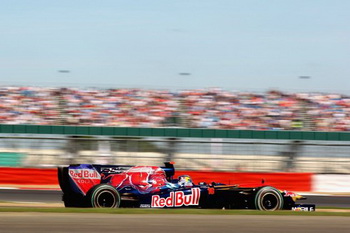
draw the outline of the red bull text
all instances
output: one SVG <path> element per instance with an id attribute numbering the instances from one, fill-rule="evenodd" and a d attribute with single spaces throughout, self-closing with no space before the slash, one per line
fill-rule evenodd
<path id="1" fill-rule="evenodd" d="M 69 171 L 69 175 L 76 185 L 81 191 L 84 195 L 88 192 L 89 189 L 96 185 L 100 183 L 101 175 L 94 169 L 70 169 Z"/>
<path id="2" fill-rule="evenodd" d="M 87 169 L 70 169 L 69 172 L 70 177 L 76 179 L 100 179 L 101 177 L 99 173 L 95 170 Z"/>
<path id="3" fill-rule="evenodd" d="M 158 195 L 153 195 L 152 198 L 151 207 L 155 208 L 172 207 L 179 207 L 184 206 L 199 205 L 200 194 L 200 189 L 198 188 L 193 188 L 191 189 L 192 193 L 191 194 L 185 195 L 183 191 L 170 192 L 170 196 L 166 198 L 163 198 Z"/>

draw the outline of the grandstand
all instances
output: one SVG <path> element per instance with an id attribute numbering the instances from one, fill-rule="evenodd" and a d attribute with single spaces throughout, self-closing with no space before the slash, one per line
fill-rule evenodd
<path id="1" fill-rule="evenodd" d="M 9 86 L 0 88 L 0 125 L 48 125 L 156 128 L 162 127 L 214 129 L 289 131 L 350 131 L 350 97 L 340 94 L 306 93 L 286 93 L 279 91 L 269 91 L 265 93 L 241 92 L 233 92 L 216 89 L 185 90 L 181 91 L 137 89 L 100 89 L 29 87 L 19 87 Z M 22 166 L 26 167 L 41 166 L 55 166 L 72 162 L 111 163 L 160 163 L 172 154 L 179 167 L 184 169 L 250 171 L 289 171 L 327 173 L 350 173 L 347 143 L 340 145 L 307 145 L 311 142 L 304 142 L 297 153 L 291 140 L 280 145 L 265 141 L 229 141 L 226 147 L 222 147 L 223 141 L 207 141 L 201 144 L 195 141 L 185 145 L 178 143 L 173 152 L 158 150 L 145 151 L 139 147 L 139 143 L 143 143 L 143 138 L 136 144 L 126 143 L 127 149 L 108 147 L 107 154 L 96 148 L 79 148 L 72 152 L 71 138 L 64 138 L 64 144 L 54 139 L 45 144 L 46 139 L 34 140 L 30 136 L 25 139 L 10 139 L 5 135 L 0 150 L 0 166 Z M 112 145 L 112 138 L 105 139 Z M 95 138 L 95 143 L 104 143 Z M 172 148 L 167 143 L 163 148 Z M 216 148 L 221 148 L 220 151 L 212 151 Z"/>
<path id="2" fill-rule="evenodd" d="M 340 94 L 306 93 L 285 93 L 278 91 L 269 91 L 265 93 L 231 92 L 218 89 L 173 91 L 167 90 L 125 89 L 91 89 L 69 88 L 19 87 L 0 87 L 0 124 L 72 125 L 113 126 L 134 127 L 161 127 L 166 126 L 177 127 L 223 129 L 256 130 L 297 130 L 320 131 L 350 131 L 350 97 Z"/>

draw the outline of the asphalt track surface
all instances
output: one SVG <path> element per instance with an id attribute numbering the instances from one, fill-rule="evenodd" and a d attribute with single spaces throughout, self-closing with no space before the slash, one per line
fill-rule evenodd
<path id="1" fill-rule="evenodd" d="M 9 189 L 0 189 L 0 201 L 11 202 L 24 202 L 47 203 L 62 203 L 61 199 L 62 193 L 61 191 L 45 190 L 31 190 Z M 315 195 L 307 196 L 307 200 L 299 201 L 297 203 L 305 203 L 316 204 L 316 206 L 331 207 L 343 207 L 350 208 L 350 196 L 329 196 Z"/>
<path id="2" fill-rule="evenodd" d="M 73 213 L 18 213 L 0 212 L 0 233 L 26 232 L 30 233 L 51 232 L 49 233 L 68 232 L 80 233 L 93 232 L 137 232 L 141 233 L 146 232 L 165 232 L 169 233 L 176 232 L 201 232 L 205 233 L 222 232 L 237 232 L 242 233 L 249 232 L 253 233 L 272 232 L 282 232 L 287 233 L 292 232 L 329 233 L 327 232 L 350 233 L 350 224 L 349 217 L 323 216 L 291 216 L 249 215 L 181 215 L 167 214 L 163 215 L 145 214 L 140 215 L 136 214 L 99 214 L 87 213 L 83 214 Z M 14 202 L 45 203 L 61 203 L 61 191 L 37 190 L 22 190 L 0 189 L 0 201 Z M 318 206 L 350 207 L 350 196 L 309 196 L 305 203 L 314 203 Z"/>
<path id="3" fill-rule="evenodd" d="M 143 215 L 91 214 L 54 213 L 0 213 L 0 233 L 28 232 L 32 233 L 48 232 L 52 233 L 65 232 L 83 233 L 90 232 L 143 232 L 147 233 L 164 232 L 170 233 L 175 232 L 199 232 L 203 233 L 224 232 L 236 232 L 243 233 L 248 232 L 252 233 L 273 232 L 293 233 L 298 232 L 323 233 L 334 232 L 341 233 L 350 232 L 350 223 L 348 217 L 310 216 L 286 216 L 250 215 L 246 216 L 240 215 L 162 215 L 145 214 Z"/>

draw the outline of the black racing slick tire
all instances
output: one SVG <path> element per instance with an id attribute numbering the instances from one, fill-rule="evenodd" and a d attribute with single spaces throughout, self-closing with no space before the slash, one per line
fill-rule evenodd
<path id="1" fill-rule="evenodd" d="M 87 195 L 88 199 L 90 202 L 91 207 L 96 208 L 117 208 L 120 206 L 120 202 L 121 200 L 119 192 L 112 186 L 105 184 L 100 184 L 95 186 L 91 189 Z"/>
<path id="2" fill-rule="evenodd" d="M 264 211 L 271 211 L 280 210 L 282 209 L 284 204 L 283 197 L 280 191 L 275 188 L 269 186 L 265 186 L 258 190 L 255 196 L 255 205 L 256 209 Z"/>

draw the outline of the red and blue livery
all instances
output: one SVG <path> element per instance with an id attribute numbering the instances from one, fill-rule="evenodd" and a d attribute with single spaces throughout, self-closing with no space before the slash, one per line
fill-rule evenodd
<path id="1" fill-rule="evenodd" d="M 300 211 L 315 211 L 315 205 L 311 204 L 296 204 L 296 201 L 305 198 L 292 192 L 285 191 L 281 191 L 273 187 L 262 184 L 253 187 L 249 187 L 237 185 L 227 185 L 213 182 L 209 184 L 202 182 L 198 184 L 194 184 L 189 176 L 184 175 L 174 178 L 175 170 L 173 163 L 167 162 L 164 167 L 152 166 L 97 165 L 87 164 L 77 164 L 58 168 L 58 173 L 59 183 L 63 193 L 63 201 L 66 207 L 84 207 L 107 208 L 129 207 L 152 208 L 214 208 L 237 209 L 255 209 L 269 211 L 285 209 Z"/>

